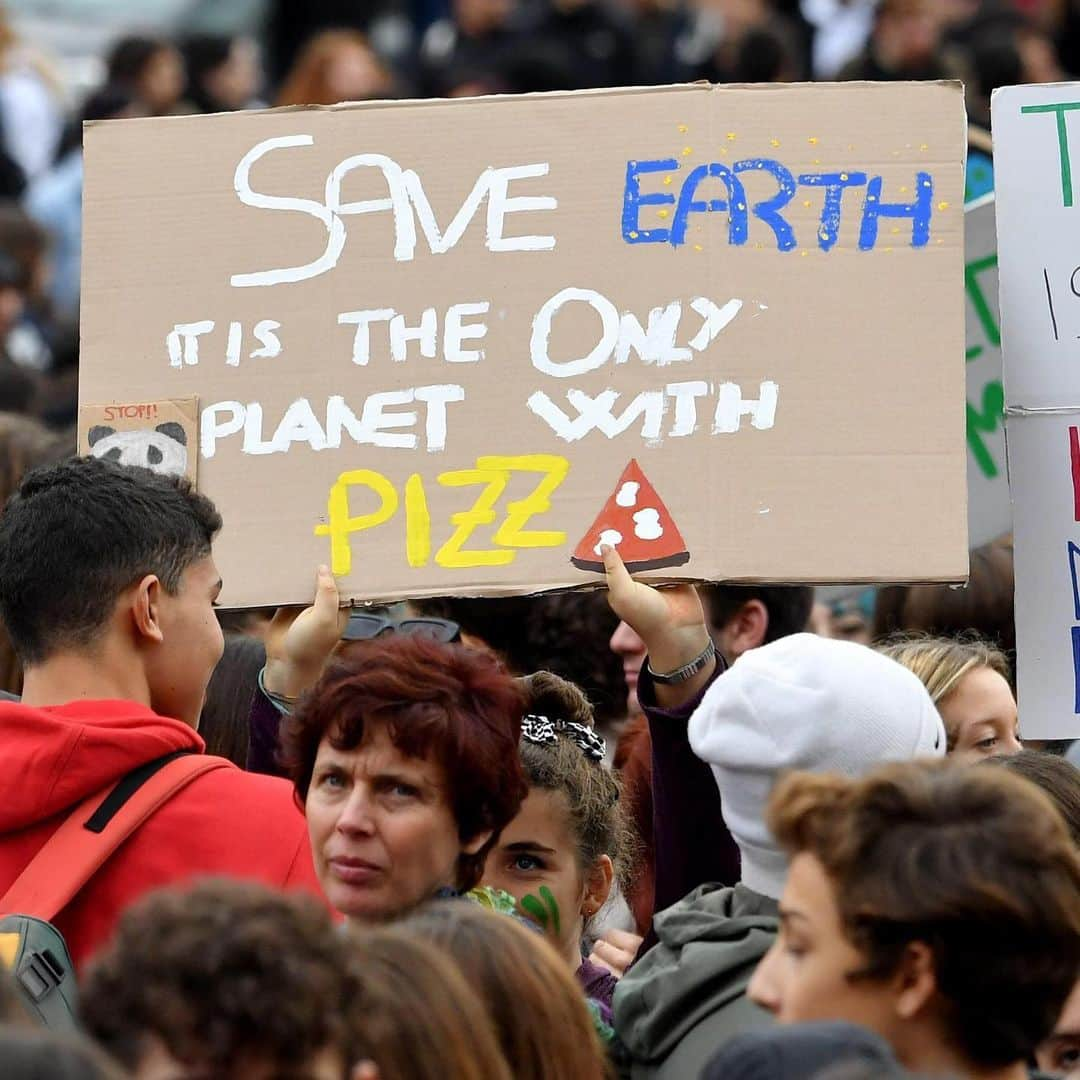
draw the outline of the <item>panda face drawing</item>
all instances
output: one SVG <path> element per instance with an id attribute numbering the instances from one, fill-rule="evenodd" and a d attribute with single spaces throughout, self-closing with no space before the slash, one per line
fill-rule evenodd
<path id="1" fill-rule="evenodd" d="M 183 426 L 174 422 L 166 422 L 152 429 L 117 431 L 110 426 L 96 425 L 87 433 L 91 456 L 125 465 L 143 467 L 164 475 L 184 475 L 187 470 L 187 440 Z"/>

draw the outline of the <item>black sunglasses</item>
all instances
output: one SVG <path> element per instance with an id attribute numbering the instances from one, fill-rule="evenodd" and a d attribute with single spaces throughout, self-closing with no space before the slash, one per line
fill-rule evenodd
<path id="1" fill-rule="evenodd" d="M 340 638 L 344 641 L 367 640 L 389 633 L 400 633 L 427 637 L 443 643 L 452 643 L 460 641 L 462 631 L 458 623 L 449 620 L 432 617 L 419 617 L 397 620 L 385 615 L 362 612 L 353 612 Z"/>

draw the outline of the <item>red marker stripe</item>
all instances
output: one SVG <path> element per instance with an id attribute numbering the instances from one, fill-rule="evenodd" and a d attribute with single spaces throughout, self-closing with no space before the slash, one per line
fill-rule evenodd
<path id="1" fill-rule="evenodd" d="M 1074 493 L 1074 520 L 1080 523 L 1080 430 L 1075 426 L 1071 426 L 1069 430 L 1072 478 Z"/>

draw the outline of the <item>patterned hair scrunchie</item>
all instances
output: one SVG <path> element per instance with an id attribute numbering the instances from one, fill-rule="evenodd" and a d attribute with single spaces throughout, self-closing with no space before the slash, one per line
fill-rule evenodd
<path id="1" fill-rule="evenodd" d="M 591 728 L 575 722 L 558 719 L 552 720 L 547 717 L 529 714 L 522 718 L 521 737 L 534 744 L 547 745 L 557 744 L 559 735 L 564 736 L 572 742 L 590 759 L 597 762 L 602 762 L 606 754 L 606 741 Z"/>

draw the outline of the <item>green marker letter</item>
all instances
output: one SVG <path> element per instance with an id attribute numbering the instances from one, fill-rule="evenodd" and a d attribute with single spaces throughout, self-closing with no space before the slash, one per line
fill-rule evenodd
<path id="1" fill-rule="evenodd" d="M 1067 208 L 1073 206 L 1073 194 L 1067 130 L 1064 113 L 1080 109 L 1080 102 L 1041 105 L 1021 106 L 1021 114 L 1056 113 L 1063 204 Z"/>

